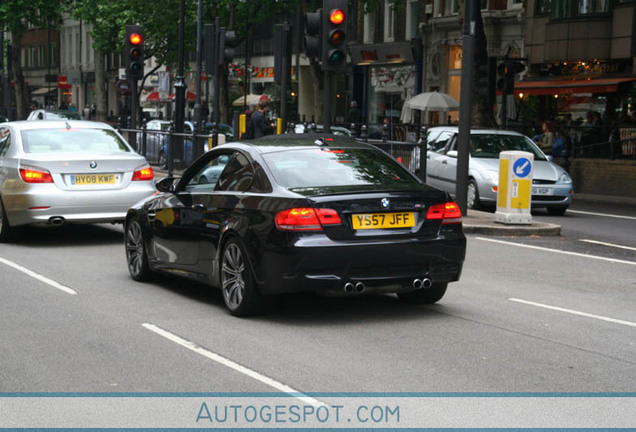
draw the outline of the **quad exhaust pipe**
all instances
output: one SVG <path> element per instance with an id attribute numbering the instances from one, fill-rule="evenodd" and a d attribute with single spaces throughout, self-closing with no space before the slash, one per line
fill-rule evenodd
<path id="1" fill-rule="evenodd" d="M 427 278 L 422 278 L 424 279 L 415 279 L 412 284 L 413 288 L 417 290 L 422 289 L 427 289 L 431 287 L 433 283 L 431 279 Z"/>
<path id="2" fill-rule="evenodd" d="M 350 294 L 355 292 L 360 293 L 364 292 L 365 288 L 365 284 L 362 282 L 356 282 L 355 284 L 351 282 L 346 282 L 343 288 L 345 292 L 346 293 Z"/>

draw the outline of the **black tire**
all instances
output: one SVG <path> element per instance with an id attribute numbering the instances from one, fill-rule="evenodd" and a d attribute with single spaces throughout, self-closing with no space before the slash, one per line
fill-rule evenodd
<path id="1" fill-rule="evenodd" d="M 3 203 L 0 198 L 0 242 L 5 243 L 10 242 L 14 240 L 14 234 L 15 228 L 11 227 L 7 217 L 6 211 Z"/>
<path id="2" fill-rule="evenodd" d="M 221 288 L 225 304 L 231 314 L 240 317 L 258 314 L 263 312 L 265 308 L 265 301 L 258 288 L 253 277 L 249 260 L 244 248 L 236 238 L 231 238 L 224 246 L 221 257 L 221 274 L 220 276 Z"/>
<path id="3" fill-rule="evenodd" d="M 478 210 L 482 208 L 479 196 L 479 193 L 476 182 L 471 178 L 468 183 L 467 192 L 467 209 Z"/>
<path id="4" fill-rule="evenodd" d="M 432 304 L 438 302 L 444 295 L 447 289 L 447 283 L 434 283 L 430 288 L 426 289 L 425 288 L 417 290 L 398 294 L 399 299 L 405 303 L 418 305 L 423 304 Z"/>
<path id="5" fill-rule="evenodd" d="M 552 216 L 562 216 L 566 213 L 567 207 L 547 207 L 546 209 L 548 214 Z"/>
<path id="6" fill-rule="evenodd" d="M 127 267 L 132 278 L 137 281 L 146 281 L 150 279 L 152 275 L 148 262 L 148 256 L 145 241 L 145 234 L 139 221 L 136 217 L 132 217 L 125 225 L 125 244 Z"/>

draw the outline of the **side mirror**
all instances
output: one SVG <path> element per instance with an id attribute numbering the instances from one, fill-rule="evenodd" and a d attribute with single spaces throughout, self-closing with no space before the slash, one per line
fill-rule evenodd
<path id="1" fill-rule="evenodd" d="M 166 177 L 156 183 L 155 188 L 160 192 L 174 192 L 174 187 L 176 178 L 174 177 Z"/>
<path id="2" fill-rule="evenodd" d="M 458 151 L 456 150 L 451 150 L 447 152 L 447 156 L 455 158 L 457 158 L 458 154 Z"/>

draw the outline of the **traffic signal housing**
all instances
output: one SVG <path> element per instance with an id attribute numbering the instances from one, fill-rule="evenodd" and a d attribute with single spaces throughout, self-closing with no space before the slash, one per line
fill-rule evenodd
<path id="1" fill-rule="evenodd" d="M 504 59 L 497 67 L 498 80 L 497 81 L 497 90 L 504 94 L 514 94 L 514 89 L 515 75 L 523 72 L 526 68 L 525 64 L 515 59 Z"/>
<path id="2" fill-rule="evenodd" d="M 125 31 L 126 35 L 125 48 L 125 62 L 127 79 L 133 79 L 135 80 L 142 79 L 144 75 L 144 30 L 142 26 L 136 25 L 126 25 Z"/>
<path id="3" fill-rule="evenodd" d="M 322 23 L 322 67 L 323 71 L 330 71 L 344 73 L 347 69 L 347 54 L 348 36 L 347 28 L 348 0 L 323 0 Z"/>
<path id="4" fill-rule="evenodd" d="M 305 53 L 308 58 L 315 58 L 321 61 L 322 51 L 321 47 L 322 43 L 321 37 L 322 33 L 322 9 L 318 9 L 314 12 L 309 12 L 305 13 L 304 26 L 304 43 Z"/>
<path id="5" fill-rule="evenodd" d="M 230 30 L 225 30 L 225 28 L 221 28 L 219 44 L 219 65 L 226 65 L 232 62 L 235 54 L 234 48 L 238 45 L 238 39 L 235 32 Z"/>
<path id="6" fill-rule="evenodd" d="M 204 39 L 204 48 L 205 68 L 206 74 L 211 75 L 215 75 L 217 62 L 216 59 L 216 32 L 214 24 L 206 24 L 204 30 L 205 34 Z"/>
<path id="7" fill-rule="evenodd" d="M 475 82 L 477 89 L 477 93 L 479 96 L 486 104 L 493 105 L 495 101 L 495 90 L 497 78 L 496 70 L 497 66 L 495 57 L 489 57 L 485 64 L 480 63 L 476 69 L 476 77 Z"/>

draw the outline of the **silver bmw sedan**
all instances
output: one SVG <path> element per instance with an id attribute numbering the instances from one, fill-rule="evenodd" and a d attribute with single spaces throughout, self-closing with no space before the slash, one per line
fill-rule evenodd
<path id="1" fill-rule="evenodd" d="M 0 242 L 15 239 L 15 227 L 30 225 L 61 225 L 65 223 L 87 223 L 122 222 L 129 207 L 155 192 L 153 171 L 145 158 L 137 153 L 114 128 L 104 123 L 85 121 L 59 120 L 27 121 L 0 123 Z"/>

